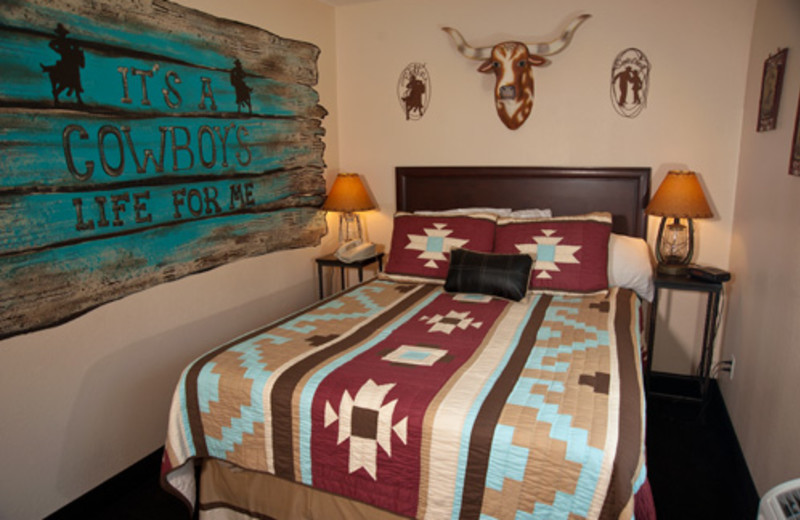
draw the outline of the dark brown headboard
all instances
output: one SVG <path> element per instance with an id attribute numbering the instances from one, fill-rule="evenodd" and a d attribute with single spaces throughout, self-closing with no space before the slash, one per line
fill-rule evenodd
<path id="1" fill-rule="evenodd" d="M 509 207 L 513 209 L 536 208 L 550 208 L 555 216 L 580 214 L 595 211 L 609 211 L 614 215 L 613 232 L 646 238 L 647 222 L 644 210 L 650 195 L 650 168 L 626 168 L 610 167 L 588 168 L 540 167 L 396 167 L 396 202 L 398 211 L 439 210 L 463 207 Z"/>

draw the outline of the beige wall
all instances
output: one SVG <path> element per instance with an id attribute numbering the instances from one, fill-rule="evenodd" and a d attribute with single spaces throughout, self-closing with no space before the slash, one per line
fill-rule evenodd
<path id="1" fill-rule="evenodd" d="M 160 286 L 101 307 L 62 326 L 0 342 L 0 465 L 0 518 L 19 520 L 42 518 L 163 445 L 170 397 L 183 367 L 195 357 L 214 346 L 260 324 L 316 300 L 314 259 L 325 246 L 271 254 L 246 260 Z M 182 0 L 182 4 L 267 29 L 283 37 L 312 42 L 323 50 L 319 60 L 321 104 L 332 112 L 322 123 L 327 128 L 325 160 L 332 169 L 337 167 L 336 78 L 334 8 L 313 0 Z"/>
<path id="2" fill-rule="evenodd" d="M 675 2 L 522 0 L 388 0 L 337 8 L 337 26 L 341 167 L 364 174 L 383 212 L 367 216 L 373 241 L 388 243 L 394 202 L 393 168 L 398 165 L 485 165 L 650 166 L 653 170 L 653 192 L 670 168 L 690 168 L 699 172 L 717 218 L 698 222 L 698 261 L 727 268 L 749 43 L 756 0 L 680 0 Z M 576 33 L 570 47 L 553 58 L 550 67 L 535 69 L 536 91 L 532 116 L 520 129 L 511 132 L 498 120 L 492 100 L 493 77 L 476 72 L 479 63 L 463 58 L 440 27 L 454 26 L 476 47 L 511 39 L 553 39 L 566 21 L 582 11 L 593 15 Z M 654 369 L 689 373 L 699 360 L 704 299 L 696 294 L 671 291 L 662 298 Z M 641 49 L 653 64 L 648 106 L 636 119 L 621 118 L 612 108 L 609 92 L 612 62 L 618 53 L 631 46 Z M 394 90 L 401 72 L 411 62 L 425 62 L 431 76 L 432 90 L 429 111 L 420 121 L 406 122 Z M 657 221 L 652 218 L 650 236 L 653 240 Z"/>
<path id="3" fill-rule="evenodd" d="M 800 178 L 787 175 L 790 149 L 800 87 L 800 4 L 795 0 L 759 0 L 750 53 L 738 184 L 736 193 L 730 264 L 735 277 L 731 293 L 724 347 L 726 357 L 735 356 L 736 364 L 733 381 L 723 376 L 720 381 L 727 406 L 758 490 L 762 494 L 778 483 L 800 476 L 800 403 L 800 270 L 797 265 L 800 254 Z M 779 48 L 789 47 L 788 58 L 776 130 L 755 133 L 764 59 Z"/>

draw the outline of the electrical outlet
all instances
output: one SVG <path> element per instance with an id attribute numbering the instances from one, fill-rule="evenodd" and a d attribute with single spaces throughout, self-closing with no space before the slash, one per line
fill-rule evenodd
<path id="1" fill-rule="evenodd" d="M 731 358 L 729 370 L 729 379 L 732 380 L 734 376 L 735 360 L 735 356 L 731 355 Z"/>

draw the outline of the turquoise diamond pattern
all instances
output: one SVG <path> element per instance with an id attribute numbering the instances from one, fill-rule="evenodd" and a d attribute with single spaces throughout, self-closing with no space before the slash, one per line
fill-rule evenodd
<path id="1" fill-rule="evenodd" d="M 515 428 L 499 423 L 495 430 L 492 445 L 492 454 L 487 471 L 486 486 L 497 491 L 502 490 L 503 482 L 506 478 L 522 482 L 529 455 L 529 450 L 512 444 L 512 440 Z"/>
<path id="2" fill-rule="evenodd" d="M 382 287 L 371 285 L 354 290 L 348 296 L 355 299 L 362 304 L 365 310 L 362 312 L 329 314 L 318 314 L 310 313 L 304 314 L 285 323 L 279 328 L 296 332 L 303 334 L 307 334 L 317 329 L 313 322 L 324 321 L 324 322 L 337 321 L 348 319 L 369 317 L 380 311 L 382 307 L 371 299 L 370 293 L 378 293 L 383 291 Z M 317 311 L 335 308 L 343 304 L 332 305 L 332 302 L 317 308 Z"/>
<path id="3" fill-rule="evenodd" d="M 595 348 L 609 345 L 609 336 L 607 331 L 600 330 L 593 326 L 575 320 L 567 316 L 577 314 L 578 310 L 572 307 L 560 307 L 554 304 L 546 311 L 545 322 L 556 322 L 564 325 L 556 329 L 543 325 L 540 329 L 537 336 L 537 343 L 546 344 L 549 340 L 562 338 L 562 330 L 570 328 L 587 332 L 583 341 L 575 341 L 568 345 L 561 345 L 556 348 L 541 347 L 537 346 L 533 351 L 526 364 L 526 368 L 534 368 L 547 371 L 564 372 L 568 367 L 567 363 L 558 362 L 553 366 L 541 364 L 545 357 L 555 357 L 560 353 L 570 354 L 576 351 L 584 351 L 589 348 Z M 570 299 L 559 300 L 567 303 Z"/>
<path id="4" fill-rule="evenodd" d="M 564 383 L 561 381 L 557 381 L 538 378 L 522 377 L 517 382 L 515 390 L 510 397 L 509 402 L 523 406 L 527 405 L 511 401 L 517 393 L 522 396 L 526 396 L 532 393 L 532 389 L 534 385 L 546 386 L 548 392 L 553 392 L 564 393 Z"/>
<path id="5" fill-rule="evenodd" d="M 232 418 L 230 426 L 221 427 L 222 439 L 206 436 L 206 442 L 210 456 L 225 457 L 226 452 L 234 451 L 235 446 L 242 443 L 244 435 L 253 433 L 255 424 L 264 422 L 263 413 L 263 388 L 272 373 L 261 360 L 258 344 L 267 339 L 277 346 L 290 340 L 277 334 L 266 333 L 232 347 L 229 352 L 240 352 L 241 366 L 246 369 L 244 377 L 253 381 L 250 392 L 250 406 L 241 405 L 239 417 Z M 382 308 L 372 300 L 371 295 L 383 291 L 383 287 L 371 285 L 354 290 L 349 296 L 354 298 L 362 304 L 365 310 L 363 312 L 342 314 L 304 314 L 285 324 L 281 328 L 307 334 L 317 328 L 309 322 L 339 320 L 351 318 L 370 317 Z M 201 372 L 200 385 L 204 395 L 201 395 L 201 409 L 207 412 L 211 401 L 219 401 L 218 388 L 219 376 L 212 373 L 213 363 L 209 363 Z M 338 309 L 341 304 L 330 302 L 316 309 Z M 309 325 L 300 326 L 301 322 Z"/>
<path id="6" fill-rule="evenodd" d="M 425 359 L 429 356 L 429 352 L 406 352 L 400 356 L 402 360 L 416 361 L 420 361 Z"/>
<path id="7" fill-rule="evenodd" d="M 272 344 L 276 345 L 280 345 L 290 341 L 289 338 L 283 337 L 268 333 L 266 333 L 259 336 L 258 339 L 260 341 L 269 340 Z"/>
<path id="8" fill-rule="evenodd" d="M 556 248 L 554 245 L 544 244 L 538 244 L 537 248 L 537 260 L 542 261 L 551 262 L 555 262 L 556 252 Z"/>
<path id="9" fill-rule="evenodd" d="M 344 302 L 341 300 L 335 299 L 337 300 L 332 300 L 318 307 L 319 309 L 323 310 L 338 309 L 344 306 Z"/>
<path id="10" fill-rule="evenodd" d="M 546 385 L 549 392 L 564 392 L 563 383 L 536 378 L 522 377 L 517 383 L 509 398 L 508 403 L 537 410 L 537 420 L 551 425 L 550 438 L 566 443 L 566 459 L 582 466 L 575 493 L 571 494 L 557 491 L 553 504 L 536 503 L 533 512 L 518 511 L 515 518 L 521 520 L 539 520 L 568 519 L 571 514 L 587 516 L 603 459 L 603 450 L 588 445 L 588 431 L 572 426 L 572 416 L 560 413 L 558 404 L 546 403 L 544 395 L 531 393 L 533 385 Z M 538 345 L 546 344 L 549 339 L 562 337 L 561 329 L 572 328 L 586 331 L 586 340 L 555 348 L 538 346 L 534 348 L 525 367 L 542 371 L 567 372 L 570 363 L 543 364 L 544 357 L 554 357 L 561 352 L 570 353 L 608 345 L 608 333 L 570 318 L 578 311 L 570 307 L 559 307 L 555 298 L 554 303 L 548 310 L 544 321 L 560 322 L 564 325 L 555 329 L 545 326 L 540 328 L 537 338 Z M 522 481 L 528 456 L 535 456 L 522 447 L 511 445 L 515 428 L 505 425 L 498 425 L 495 434 L 494 444 L 508 443 L 507 447 L 496 454 L 493 448 L 487 475 L 487 487 L 498 490 L 502 489 L 503 479 Z M 482 514 L 481 519 L 490 520 L 490 516 Z"/>
<path id="11" fill-rule="evenodd" d="M 210 403 L 219 401 L 218 389 L 220 376 L 212 371 L 217 364 L 213 362 L 209 362 L 202 368 L 198 379 L 204 382 L 198 389 L 198 394 L 199 408 L 202 413 L 210 413 Z"/>
<path id="12" fill-rule="evenodd" d="M 426 247 L 426 251 L 431 252 L 444 252 L 444 237 L 431 236 L 433 237 L 427 237 Z"/>
<path id="13" fill-rule="evenodd" d="M 231 425 L 222 427 L 222 439 L 206 436 L 206 443 L 210 456 L 224 458 L 227 452 L 233 451 L 236 445 L 241 444 L 244 434 L 253 434 L 255 423 L 263 423 L 263 397 L 262 390 L 265 383 L 272 373 L 260 359 L 260 353 L 255 342 L 263 339 L 259 337 L 232 347 L 230 352 L 240 352 L 241 365 L 246 369 L 244 377 L 253 381 L 250 392 L 250 406 L 240 405 L 240 416 L 231 419 Z M 211 383 L 200 377 L 201 389 Z"/>

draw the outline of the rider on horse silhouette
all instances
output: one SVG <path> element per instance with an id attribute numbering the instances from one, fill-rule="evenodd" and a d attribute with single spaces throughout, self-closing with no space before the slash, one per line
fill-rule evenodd
<path id="1" fill-rule="evenodd" d="M 67 38 L 68 30 L 59 22 L 55 30 L 56 37 L 48 43 L 51 48 L 62 57 L 53 65 L 47 66 L 40 64 L 43 71 L 49 75 L 52 86 L 52 92 L 55 104 L 59 104 L 58 96 L 67 88 L 67 95 L 75 94 L 79 104 L 83 104 L 81 97 L 82 89 L 80 75 L 80 69 L 85 67 L 85 60 L 83 52 L 74 41 Z"/>

